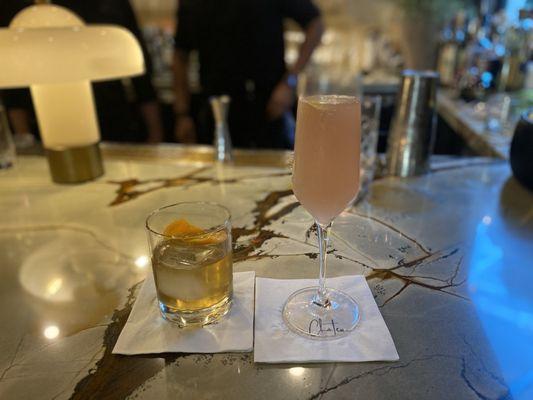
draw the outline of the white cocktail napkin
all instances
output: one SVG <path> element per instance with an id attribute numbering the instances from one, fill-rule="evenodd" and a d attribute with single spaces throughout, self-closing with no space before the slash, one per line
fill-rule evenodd
<path id="1" fill-rule="evenodd" d="M 283 306 L 289 295 L 298 290 L 303 288 L 317 285 L 317 279 L 298 279 L 284 280 L 261 278 L 256 278 L 255 328 L 254 362 L 265 363 L 327 362 L 395 361 L 399 359 L 393 340 L 377 306 L 364 276 L 354 275 L 327 279 L 327 286 L 341 290 L 350 295 L 357 301 L 360 309 L 360 321 L 354 330 L 347 336 L 339 339 L 325 340 L 308 339 L 300 336 L 290 331 L 283 321 L 282 314 Z"/>
<path id="2" fill-rule="evenodd" d="M 234 273 L 233 279 L 234 293 L 233 302 L 229 313 L 217 323 L 201 327 L 183 329 L 172 323 L 163 319 L 158 308 L 155 285 L 152 273 L 148 273 L 134 306 L 113 350 L 113 354 L 122 354 L 127 355 L 172 352 L 200 353 L 239 352 L 251 351 L 253 346 L 254 294 L 254 288 L 255 272 L 250 272 Z"/>

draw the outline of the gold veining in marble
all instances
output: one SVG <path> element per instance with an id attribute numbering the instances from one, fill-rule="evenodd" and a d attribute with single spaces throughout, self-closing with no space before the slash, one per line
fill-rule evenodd
<path id="1" fill-rule="evenodd" d="M 211 168 L 210 166 L 206 166 L 197 169 L 191 172 L 179 177 L 160 179 L 141 180 L 137 179 L 129 179 L 122 181 L 111 181 L 108 183 L 120 185 L 116 192 L 118 196 L 108 205 L 115 206 L 134 199 L 142 195 L 166 188 L 177 187 L 181 187 L 186 188 L 192 185 L 201 183 L 224 184 L 236 183 L 238 180 L 234 178 L 220 179 L 209 177 L 201 177 L 197 175 Z M 267 175 L 271 177 L 286 176 L 290 174 L 283 172 L 277 174 Z M 240 177 L 241 181 L 247 179 L 246 177 Z M 146 187 L 143 191 L 142 187 Z"/>

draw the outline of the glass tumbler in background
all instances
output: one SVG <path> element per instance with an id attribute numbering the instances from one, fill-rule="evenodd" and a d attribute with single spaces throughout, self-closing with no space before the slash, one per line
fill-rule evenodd
<path id="1" fill-rule="evenodd" d="M 225 207 L 214 203 L 198 202 L 188 202 L 166 206 L 151 212 L 146 221 L 146 227 L 151 254 L 152 266 L 157 292 L 159 307 L 163 318 L 176 323 L 181 327 L 205 325 L 216 321 L 229 311 L 232 299 L 233 289 L 232 247 L 230 213 Z"/>
<path id="2" fill-rule="evenodd" d="M 361 149 L 360 172 L 360 189 L 354 204 L 362 200 L 368 193 L 369 187 L 374 178 L 377 162 L 377 150 L 379 135 L 379 129 L 381 109 L 381 96 L 363 96 L 361 104 Z"/>

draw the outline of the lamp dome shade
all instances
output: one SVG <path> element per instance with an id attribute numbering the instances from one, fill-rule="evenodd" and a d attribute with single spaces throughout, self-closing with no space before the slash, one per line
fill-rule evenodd
<path id="1" fill-rule="evenodd" d="M 131 32 L 121 27 L 110 25 L 84 25 L 81 19 L 63 7 L 47 5 L 37 5 L 24 10 L 16 15 L 10 28 L 0 30 L 0 87 L 11 88 L 34 85 L 73 82 L 85 80 L 95 81 L 113 79 L 142 74 L 144 70 L 144 61 L 142 51 L 138 42 Z M 45 25 L 37 27 L 40 23 Z"/>
<path id="2" fill-rule="evenodd" d="M 50 4 L 51 5 L 38 5 L 30 6 L 18 12 L 10 23 L 10 28 L 36 28 L 59 27 L 78 26 L 85 25 L 84 21 L 76 14 L 64 7 Z"/>

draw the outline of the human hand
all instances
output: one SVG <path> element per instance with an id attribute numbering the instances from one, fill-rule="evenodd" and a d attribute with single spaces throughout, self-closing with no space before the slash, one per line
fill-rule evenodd
<path id="1" fill-rule="evenodd" d="M 295 94 L 293 89 L 283 80 L 276 85 L 271 95 L 267 105 L 266 112 L 267 117 L 272 120 L 279 118 L 287 111 L 293 106 L 295 99 Z"/>
<path id="2" fill-rule="evenodd" d="M 175 139 L 180 143 L 191 144 L 196 142 L 196 136 L 195 125 L 193 120 L 190 116 L 184 115 L 186 116 L 177 116 L 176 119 L 174 135 Z"/>

